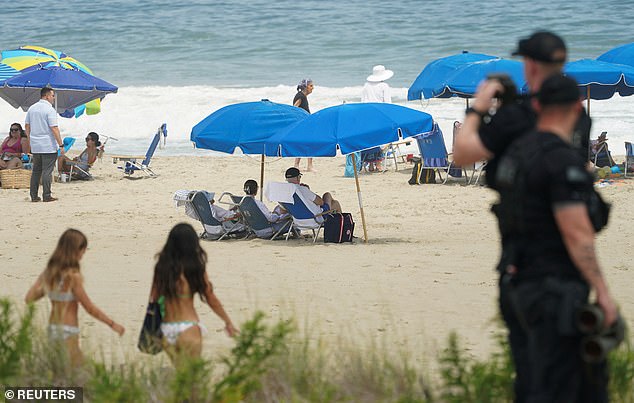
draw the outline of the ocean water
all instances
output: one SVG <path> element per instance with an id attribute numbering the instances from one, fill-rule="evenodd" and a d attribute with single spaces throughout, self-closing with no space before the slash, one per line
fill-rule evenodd
<path id="1" fill-rule="evenodd" d="M 62 134 L 82 138 L 90 130 L 119 139 L 108 143 L 108 151 L 115 153 L 138 153 L 147 150 L 150 136 L 163 121 L 169 125 L 168 147 L 158 152 L 166 155 L 213 154 L 205 150 L 194 150 L 188 140 L 191 128 L 211 112 L 227 104 L 265 99 L 290 104 L 299 80 L 308 76 L 314 80 L 316 88 L 309 98 L 313 111 L 343 102 L 359 101 L 362 84 L 374 64 L 383 64 L 396 73 L 390 81 L 394 102 L 431 113 L 444 130 L 449 145 L 452 121 L 461 118 L 466 101 L 458 99 L 406 102 L 407 88 L 429 61 L 465 50 L 508 57 L 519 39 L 538 29 L 551 29 L 567 40 L 571 60 L 596 57 L 612 47 L 632 41 L 634 31 L 625 16 L 634 15 L 634 2 L 581 0 L 565 4 L 543 0 L 512 2 L 495 0 L 479 3 L 464 0 L 442 1 L 313 0 L 187 1 L 106 0 L 98 2 L 74 1 L 25 1 L 4 3 L 0 19 L 2 30 L 0 48 L 5 49 L 32 44 L 64 51 L 91 67 L 96 75 L 118 86 L 119 93 L 105 97 L 100 115 L 60 120 Z M 623 140 L 634 140 L 634 97 L 616 97 L 609 100 L 590 102 L 594 136 L 605 129 L 615 154 L 624 154 Z M 0 100 L 0 136 L 5 135 L 11 121 L 23 122 L 25 113 Z"/>

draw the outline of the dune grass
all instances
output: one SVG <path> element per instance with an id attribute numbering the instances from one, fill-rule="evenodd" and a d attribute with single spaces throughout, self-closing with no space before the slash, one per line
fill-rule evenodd
<path id="1" fill-rule="evenodd" d="M 44 334 L 33 325 L 34 309 L 31 305 L 21 314 L 16 313 L 14 303 L 0 298 L 0 385 L 25 386 L 83 386 L 85 401 L 98 402 L 392 402 L 404 403 L 425 402 L 512 402 L 513 369 L 503 327 L 495 336 L 496 348 L 484 361 L 467 354 L 455 332 L 449 336 L 446 347 L 435 357 L 415 357 L 408 351 L 397 352 L 375 343 L 365 346 L 343 341 L 334 346 L 324 344 L 322 340 L 299 335 L 292 320 L 269 321 L 262 312 L 256 312 L 251 320 L 244 323 L 231 351 L 214 361 L 200 359 L 187 361 L 177 368 L 162 367 L 157 363 L 143 363 L 130 359 L 114 364 L 108 364 L 103 360 L 90 360 L 81 369 L 71 370 L 62 350 L 49 344 Z M 634 403 L 634 352 L 628 343 L 612 353 L 610 363 L 611 374 L 610 395 L 613 402 Z M 415 358 L 422 358 L 424 363 L 437 360 L 439 375 L 430 377 L 414 363 Z"/>

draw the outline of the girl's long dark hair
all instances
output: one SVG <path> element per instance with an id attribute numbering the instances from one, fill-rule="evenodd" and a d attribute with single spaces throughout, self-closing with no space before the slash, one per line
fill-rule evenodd
<path id="1" fill-rule="evenodd" d="M 161 252 L 157 254 L 157 261 L 154 273 L 154 286 L 159 295 L 164 295 L 167 299 L 176 298 L 181 291 L 176 288 L 182 273 L 188 282 L 192 295 L 198 292 L 202 300 L 207 286 L 204 276 L 207 262 L 207 255 L 200 245 L 198 236 L 190 224 L 179 223 L 169 233 L 167 241 Z"/>

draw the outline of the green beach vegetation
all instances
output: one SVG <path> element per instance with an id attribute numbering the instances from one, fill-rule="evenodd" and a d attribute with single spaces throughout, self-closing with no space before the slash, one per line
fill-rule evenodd
<path id="1" fill-rule="evenodd" d="M 415 358 L 407 350 L 395 355 L 383 346 L 372 345 L 368 347 L 343 342 L 335 348 L 327 346 L 320 341 L 299 334 L 292 320 L 270 321 L 260 311 L 241 326 L 241 332 L 235 339 L 235 346 L 224 356 L 213 361 L 202 359 L 185 362 L 177 369 L 156 363 L 143 363 L 130 359 L 114 364 L 94 359 L 78 370 L 71 370 L 62 351 L 48 343 L 46 337 L 34 324 L 34 308 L 31 304 L 21 313 L 16 312 L 15 304 L 6 299 L 0 299 L 0 386 L 80 386 L 84 388 L 84 401 L 97 402 L 394 402 L 402 403 L 431 402 L 508 402 L 512 400 L 513 367 L 502 327 L 496 334 L 494 351 L 484 360 L 475 359 L 462 347 L 459 336 L 454 333 L 450 335 L 444 348 L 436 357 L 420 357 L 424 363 L 437 359 L 437 373 L 431 374 L 412 363 Z M 634 403 L 634 353 L 629 342 L 625 344 L 611 354 L 610 367 L 611 374 L 610 393 L 612 402 Z"/>

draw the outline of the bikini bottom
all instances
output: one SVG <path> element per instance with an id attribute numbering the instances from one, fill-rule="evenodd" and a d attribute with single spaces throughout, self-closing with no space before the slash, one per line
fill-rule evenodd
<path id="1" fill-rule="evenodd" d="M 47 330 L 49 340 L 65 340 L 70 337 L 79 335 L 79 328 L 75 326 L 56 324 L 49 324 Z"/>
<path id="2" fill-rule="evenodd" d="M 177 322 L 165 322 L 161 323 L 160 327 L 164 337 L 170 345 L 175 345 L 180 334 L 188 329 L 193 326 L 198 326 L 200 329 L 202 334 L 206 334 L 207 332 L 206 328 L 198 322 L 194 321 L 181 321 Z"/>

